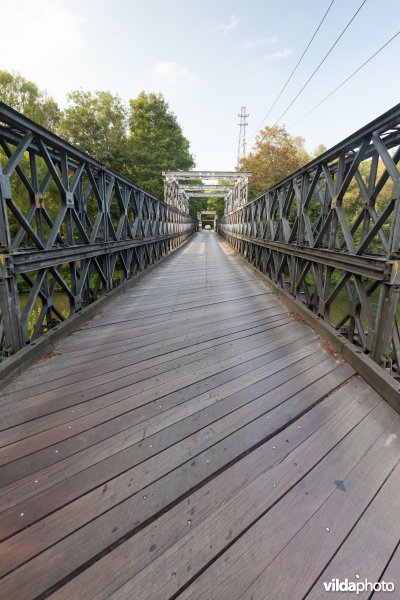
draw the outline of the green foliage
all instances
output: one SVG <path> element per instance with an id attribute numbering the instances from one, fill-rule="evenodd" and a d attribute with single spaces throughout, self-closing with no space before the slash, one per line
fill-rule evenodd
<path id="1" fill-rule="evenodd" d="M 329 149 L 322 143 L 320 145 L 319 143 L 312 154 L 312 158 L 316 158 L 321 155 Z"/>
<path id="2" fill-rule="evenodd" d="M 208 200 L 206 197 L 202 198 L 198 197 L 194 197 L 189 200 L 189 213 L 193 218 L 197 218 L 197 213 L 202 211 L 205 210 L 209 210 L 208 207 Z"/>
<path id="3" fill-rule="evenodd" d="M 192 217 L 197 218 L 197 213 L 203 211 L 207 211 L 216 210 L 218 218 L 224 216 L 224 198 L 215 198 L 205 197 L 203 198 L 199 197 L 195 197 L 190 199 L 189 204 L 189 213 Z"/>
<path id="4" fill-rule="evenodd" d="M 218 217 L 222 217 L 224 214 L 224 198 L 208 198 L 208 206 L 207 210 L 215 210 L 217 213 Z"/>
<path id="5" fill-rule="evenodd" d="M 189 141 L 184 137 L 175 115 L 171 112 L 167 103 L 161 94 L 141 92 L 138 97 L 130 102 L 128 153 L 132 178 L 139 186 L 158 197 L 163 197 L 163 182 L 162 171 L 169 170 L 185 170 L 194 167 L 194 160 L 189 151 Z"/>
<path id="6" fill-rule="evenodd" d="M 60 110 L 55 100 L 47 95 L 47 93 L 39 89 L 37 85 L 18 74 L 4 70 L 0 70 L 0 100 L 12 107 L 37 123 L 49 129 L 54 131 L 58 124 L 60 117 Z"/>
<path id="7" fill-rule="evenodd" d="M 100 91 L 93 93 L 80 90 L 75 90 L 68 95 L 69 105 L 64 112 L 57 132 L 65 139 L 109 167 L 125 175 L 129 175 L 128 161 L 127 128 L 128 117 L 126 108 L 120 98 L 106 91 Z"/>
<path id="8" fill-rule="evenodd" d="M 283 179 L 308 162 L 310 158 L 304 148 L 304 139 L 300 137 L 295 137 L 290 135 L 283 126 L 272 126 L 261 130 L 257 136 L 255 145 L 251 153 L 241 161 L 240 170 L 244 171 L 248 171 L 252 173 L 249 183 L 249 198 L 252 199 L 266 190 L 270 188 Z"/>
<path id="9" fill-rule="evenodd" d="M 185 138 L 175 115 L 171 112 L 167 103 L 161 94 L 147 94 L 143 92 L 135 99 L 131 99 L 126 107 L 121 99 L 107 91 L 90 92 L 81 90 L 72 91 L 68 96 L 69 106 L 62 112 L 54 100 L 38 88 L 36 84 L 27 80 L 18 74 L 0 70 L 0 99 L 4 102 L 39 124 L 58 133 L 62 137 L 110 168 L 130 178 L 140 187 L 159 198 L 163 198 L 163 182 L 162 171 L 169 170 L 191 169 L 194 165 L 194 160 L 189 150 L 189 141 Z M 20 194 L 24 194 L 24 190 L 19 189 Z"/>

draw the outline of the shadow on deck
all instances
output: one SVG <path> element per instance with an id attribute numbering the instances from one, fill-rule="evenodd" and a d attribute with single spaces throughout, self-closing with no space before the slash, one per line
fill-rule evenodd
<path id="1" fill-rule="evenodd" d="M 400 470 L 399 464 L 400 416 L 345 363 L 326 352 L 310 327 L 293 319 L 270 291 L 213 232 L 203 232 L 118 298 L 81 330 L 66 338 L 52 355 L 37 363 L 4 390 L 0 397 L 1 425 L 1 567 L 0 598 L 20 600 L 49 597 L 60 600 L 103 598 L 138 600 L 173 598 L 199 600 L 286 600 L 330 598 L 322 583 L 335 579 L 393 581 L 400 591 Z"/>

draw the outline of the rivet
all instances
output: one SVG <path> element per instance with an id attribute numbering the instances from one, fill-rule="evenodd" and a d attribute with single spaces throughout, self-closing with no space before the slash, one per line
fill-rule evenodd
<path id="1" fill-rule="evenodd" d="M 38 480 L 35 480 L 34 483 L 37 484 L 38 482 Z"/>
<path id="2" fill-rule="evenodd" d="M 58 453 L 58 450 L 55 450 L 55 453 Z"/>
<path id="3" fill-rule="evenodd" d="M 276 446 L 271 447 L 274 449 L 276 449 Z"/>
<path id="4" fill-rule="evenodd" d="M 190 519 L 187 521 L 187 525 L 190 526 L 191 526 L 192 522 Z"/>
<path id="5" fill-rule="evenodd" d="M 329 532 L 330 530 L 330 528 L 328 527 L 326 527 L 326 531 Z"/>
<path id="6" fill-rule="evenodd" d="M 269 419 L 271 417 L 268 416 L 265 418 Z"/>
<path id="7" fill-rule="evenodd" d="M 143 499 L 147 499 L 147 495 L 143 495 Z"/>
<path id="8" fill-rule="evenodd" d="M 209 464 L 211 462 L 208 460 L 206 460 L 206 464 Z"/>
<path id="9" fill-rule="evenodd" d="M 23 511 L 22 513 L 21 511 L 20 516 L 23 517 L 24 515 Z"/>
<path id="10" fill-rule="evenodd" d="M 356 573 L 355 576 L 358 580 L 360 577 L 360 575 Z"/>
<path id="11" fill-rule="evenodd" d="M 154 428 L 157 428 L 157 425 L 154 425 Z"/>
<path id="12" fill-rule="evenodd" d="M 68 426 L 68 428 L 70 431 L 72 427 L 70 426 Z"/>
<path id="13" fill-rule="evenodd" d="M 301 429 L 301 426 L 298 426 L 298 429 Z"/>
<path id="14" fill-rule="evenodd" d="M 152 444 L 150 444 L 149 447 L 152 448 Z"/>
<path id="15" fill-rule="evenodd" d="M 278 484 L 273 484 L 274 489 L 277 485 Z"/>

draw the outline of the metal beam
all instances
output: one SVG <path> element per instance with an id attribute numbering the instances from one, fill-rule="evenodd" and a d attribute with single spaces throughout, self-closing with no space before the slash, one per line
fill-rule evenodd
<path id="1" fill-rule="evenodd" d="M 240 178 L 249 178 L 252 174 L 249 172 L 227 171 L 166 171 L 162 173 L 164 177 L 174 178 L 178 181 L 186 179 L 213 179 L 217 179 L 234 180 Z"/>
<path id="2" fill-rule="evenodd" d="M 180 184 L 180 189 L 186 192 L 186 194 L 190 195 L 190 192 L 195 191 L 195 192 L 200 191 L 210 191 L 210 192 L 214 191 L 226 193 L 230 191 L 234 185 L 234 182 L 230 185 L 195 185 L 197 184 L 188 185 Z"/>
<path id="3" fill-rule="evenodd" d="M 187 194 L 189 198 L 198 197 L 202 197 L 221 198 L 225 198 L 227 194 L 225 193 L 227 192 L 222 192 L 218 193 L 217 191 L 208 191 L 210 192 L 205 191 L 201 191 L 197 192 L 193 191 L 194 192 L 188 192 Z"/>

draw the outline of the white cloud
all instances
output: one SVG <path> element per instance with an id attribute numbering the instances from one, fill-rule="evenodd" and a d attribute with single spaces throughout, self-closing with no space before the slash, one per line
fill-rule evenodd
<path id="1" fill-rule="evenodd" d="M 222 23 L 218 26 L 218 29 L 222 31 L 224 35 L 225 35 L 237 28 L 240 22 L 238 18 L 233 14 L 228 18 L 228 20 Z"/>
<path id="2" fill-rule="evenodd" d="M 277 42 L 278 38 L 274 36 L 275 37 L 268 38 L 264 37 L 256 40 L 248 40 L 244 42 L 241 46 L 244 48 L 249 49 L 254 49 L 261 46 L 269 44 L 273 44 Z"/>
<path id="3" fill-rule="evenodd" d="M 1 0 L 1 17 L 2 21 L 0 67 L 5 69 L 19 71 L 23 76 L 40 81 L 46 67 L 60 67 L 67 55 L 71 61 L 72 56 L 82 49 L 83 43 L 82 24 L 85 20 L 70 8 L 67 2 L 60 0 Z"/>
<path id="4" fill-rule="evenodd" d="M 156 64 L 154 71 L 158 81 L 164 84 L 169 85 L 179 86 L 183 84 L 194 84 L 199 80 L 199 76 L 186 66 L 179 67 L 175 62 L 169 61 L 161 61 Z"/>
<path id="5" fill-rule="evenodd" d="M 267 61 L 272 60 L 276 60 L 284 58 L 292 54 L 292 49 L 287 47 L 288 48 L 283 48 L 283 49 L 265 56 L 263 59 Z"/>

